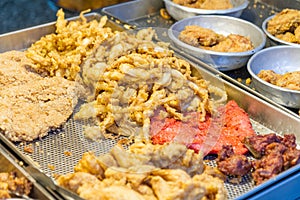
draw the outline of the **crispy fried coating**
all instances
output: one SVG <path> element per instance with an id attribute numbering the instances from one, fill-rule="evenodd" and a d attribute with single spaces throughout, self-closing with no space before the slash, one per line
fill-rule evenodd
<path id="1" fill-rule="evenodd" d="M 150 28 L 141 30 L 135 35 L 131 35 L 125 32 L 117 34 L 103 43 L 95 52 L 95 54 L 87 59 L 83 66 L 83 79 L 86 85 L 90 86 L 93 94 L 86 105 L 82 106 L 79 112 L 74 115 L 76 119 L 96 118 L 98 127 L 99 138 L 98 138 L 94 131 L 85 134 L 90 138 L 98 139 L 102 136 L 109 137 L 112 132 L 116 136 L 121 135 L 131 137 L 135 136 L 136 139 L 149 139 L 150 119 L 153 115 L 155 110 L 162 109 L 166 116 L 172 117 L 179 120 L 187 120 L 183 113 L 195 111 L 200 113 L 200 120 L 204 120 L 206 113 L 210 113 L 213 102 L 209 99 L 210 88 L 208 82 L 199 75 L 195 76 L 192 72 L 192 67 L 187 61 L 173 56 L 173 51 L 169 50 L 167 44 L 153 43 L 154 31 Z"/>
<path id="2" fill-rule="evenodd" d="M 213 30 L 196 25 L 190 25 L 185 27 L 183 31 L 181 31 L 178 38 L 182 41 L 190 45 L 208 50 L 210 50 L 220 52 L 239 52 L 248 51 L 254 49 L 254 48 L 253 44 L 249 38 L 241 35 L 235 34 L 230 34 L 227 36 L 222 35 L 215 32 Z"/>
<path id="3" fill-rule="evenodd" d="M 281 87 L 293 90 L 300 90 L 300 81 L 299 83 L 300 77 L 300 71 L 287 72 L 287 73 L 282 74 L 278 74 L 276 73 L 272 70 L 262 70 L 258 73 L 258 77 L 270 83 L 278 86 Z"/>
<path id="4" fill-rule="evenodd" d="M 233 6 L 230 0 L 173 0 L 174 3 L 184 6 L 194 8 L 205 9 L 212 10 L 225 9 L 229 9 L 233 7 Z"/>
<path id="5" fill-rule="evenodd" d="M 269 33 L 282 40 L 293 43 L 300 43 L 300 39 L 299 34 L 300 31 L 298 27 L 299 27 L 300 23 L 300 11 L 295 9 L 289 9 L 287 8 L 278 13 L 271 19 L 269 21 L 267 25 L 267 30 Z"/>
<path id="6" fill-rule="evenodd" d="M 85 58 L 106 38 L 111 36 L 113 34 L 111 28 L 104 28 L 108 17 L 102 17 L 100 21 L 94 20 L 88 22 L 86 18 L 82 15 L 86 12 L 80 13 L 80 20 L 72 21 L 68 21 L 64 19 L 64 13 L 61 8 L 57 13 L 56 29 L 55 33 L 44 36 L 39 40 L 33 44 L 26 51 L 26 56 L 33 60 L 36 65 L 35 70 L 48 76 L 59 76 L 71 80 L 75 80 L 80 70 L 80 65 Z"/>
<path id="7" fill-rule="evenodd" d="M 75 168 L 75 173 L 60 176 L 57 180 L 58 184 L 77 193 L 81 197 L 85 199 L 141 199 L 146 200 L 169 199 L 199 199 L 203 200 L 210 199 L 218 199 L 222 200 L 227 198 L 227 194 L 223 180 L 219 178 L 219 174 L 208 167 L 203 171 L 203 165 L 202 156 L 188 149 L 183 145 L 178 144 L 156 145 L 140 143 L 135 143 L 129 150 L 125 150 L 119 145 L 115 146 L 109 153 L 97 157 L 91 152 L 86 152 Z M 96 174 L 91 174 L 92 170 L 85 170 L 94 168 L 95 163 L 100 163 L 104 172 L 100 177 Z M 111 159 L 115 160 L 114 165 L 105 165 L 111 163 Z M 77 168 L 86 162 L 85 168 Z"/>

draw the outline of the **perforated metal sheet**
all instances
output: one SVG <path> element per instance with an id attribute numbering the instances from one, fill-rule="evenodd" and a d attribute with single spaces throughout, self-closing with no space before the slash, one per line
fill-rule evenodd
<path id="1" fill-rule="evenodd" d="M 44 171 L 48 176 L 52 176 L 56 174 L 65 174 L 73 172 L 73 168 L 81 158 L 83 153 L 88 151 L 92 151 L 99 155 L 107 153 L 117 142 L 116 140 L 107 139 L 97 142 L 87 139 L 83 134 L 83 126 L 86 122 L 80 122 L 73 119 L 73 115 L 71 117 L 62 129 L 53 131 L 47 136 L 42 139 L 34 141 L 33 143 L 27 144 L 16 144 L 17 148 L 24 154 L 31 157 L 32 160 L 40 166 L 40 169 Z M 225 183 L 225 187 L 228 191 L 229 199 L 234 199 L 253 189 L 254 185 L 250 175 L 243 177 L 241 184 Z M 269 133 L 271 130 L 252 120 L 253 127 L 257 132 L 264 133 Z M 32 145 L 33 153 L 24 152 L 24 145 Z M 207 162 L 208 165 L 212 166 L 216 166 L 216 162 L 214 160 Z"/>

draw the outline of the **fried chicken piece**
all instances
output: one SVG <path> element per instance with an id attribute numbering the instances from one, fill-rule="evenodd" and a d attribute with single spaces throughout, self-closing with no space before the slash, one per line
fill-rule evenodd
<path id="1" fill-rule="evenodd" d="M 250 39 L 244 36 L 236 34 L 230 34 L 222 40 L 217 44 L 207 49 L 210 50 L 221 52 L 241 52 L 248 51 L 254 49 L 254 47 Z"/>
<path id="2" fill-rule="evenodd" d="M 82 158 L 74 168 L 74 171 L 77 172 L 85 172 L 94 175 L 99 179 L 101 180 L 104 175 L 104 170 L 99 159 L 97 159 L 97 158 L 93 152 L 85 152 L 82 157 Z"/>
<path id="3" fill-rule="evenodd" d="M 276 84 L 277 86 L 286 88 L 294 90 L 300 90 L 300 71 L 295 71 L 293 72 L 288 72 L 284 74 L 279 76 L 276 82 Z"/>
<path id="4" fill-rule="evenodd" d="M 277 37 L 279 39 L 283 40 L 287 42 L 293 43 L 297 43 L 297 39 L 295 35 L 293 33 L 289 32 L 287 32 L 280 34 L 276 34 L 275 37 Z"/>
<path id="5" fill-rule="evenodd" d="M 101 184 L 101 181 L 97 179 L 97 177 L 91 174 L 84 172 L 74 172 L 76 173 L 72 173 L 60 176 L 56 179 L 57 183 L 61 186 L 72 191 L 72 192 L 77 193 L 78 188 L 85 184 Z"/>
<path id="6" fill-rule="evenodd" d="M 262 70 L 257 74 L 259 78 L 277 86 L 286 88 L 294 90 L 300 90 L 300 81 L 299 83 L 300 75 L 300 71 L 287 72 L 287 73 L 282 74 L 278 74 L 271 70 Z"/>
<path id="7" fill-rule="evenodd" d="M 299 42 L 300 44 L 300 26 L 299 26 L 295 29 L 294 34 L 298 44 Z"/>
<path id="8" fill-rule="evenodd" d="M 290 9 L 286 8 L 288 9 L 283 9 L 281 12 L 277 14 L 268 22 L 267 27 L 267 31 L 271 33 L 273 35 L 283 34 L 287 32 L 293 32 L 294 29 L 299 26 L 300 22 L 300 11 L 295 9 Z"/>
<path id="9" fill-rule="evenodd" d="M 217 165 L 219 170 L 223 173 L 227 175 L 240 176 L 238 177 L 243 176 L 250 172 L 252 165 L 251 163 L 245 155 L 234 154 L 234 153 L 233 149 L 231 145 L 225 145 L 227 146 L 223 146 L 222 150 L 219 152 L 217 160 Z"/>
<path id="10" fill-rule="evenodd" d="M 230 0 L 204 0 L 204 2 L 202 3 L 200 8 L 203 9 L 214 10 L 218 10 L 229 9 L 233 7 L 233 6 Z"/>
<path id="11" fill-rule="evenodd" d="M 228 9 L 233 7 L 233 6 L 230 0 L 173 0 L 174 3 L 188 7 L 194 8 L 205 9 L 213 10 L 222 9 Z"/>
<path id="12" fill-rule="evenodd" d="M 260 78 L 272 84 L 276 84 L 277 79 L 278 79 L 279 74 L 275 73 L 273 70 L 262 70 L 256 75 Z"/>
<path id="13" fill-rule="evenodd" d="M 190 26 L 186 26 L 184 30 L 180 32 L 179 37 L 178 35 L 179 40 L 180 40 L 190 45 L 208 50 L 210 50 L 220 52 L 240 52 L 247 51 L 253 49 L 254 49 L 254 47 L 250 39 L 244 36 L 236 34 L 229 34 L 228 36 L 224 36 L 213 31 L 213 30 L 209 29 L 196 25 L 188 25 Z"/>
<path id="14" fill-rule="evenodd" d="M 91 184 L 86 184 L 79 188 L 78 192 L 80 197 L 87 200 L 129 200 L 127 199 L 134 200 L 145 200 L 145 198 L 140 194 L 134 190 L 131 189 L 124 186 L 119 186 L 115 185 L 104 187 L 100 184 L 95 184 L 89 185 Z"/>
<path id="15" fill-rule="evenodd" d="M 200 46 L 209 47 L 215 45 L 220 42 L 223 38 L 223 37 L 212 30 L 195 25 L 188 25 L 190 26 L 185 26 L 185 30 L 181 31 L 178 38 L 184 42 L 190 45 L 197 47 L 202 47 Z"/>

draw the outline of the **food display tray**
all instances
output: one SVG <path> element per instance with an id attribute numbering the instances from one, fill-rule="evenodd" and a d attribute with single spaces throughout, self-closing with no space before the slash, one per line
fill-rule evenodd
<path id="1" fill-rule="evenodd" d="M 117 21 L 121 24 L 127 24 L 127 27 L 155 27 L 168 28 L 176 21 L 173 19 L 166 19 L 161 16 L 160 10 L 165 8 L 163 1 L 159 0 L 146 1 L 144 0 L 134 0 L 136 1 L 131 1 L 106 7 L 101 10 L 102 14 L 109 16 L 111 20 Z M 259 27 L 262 27 L 263 20 L 268 17 L 275 14 L 283 9 L 288 5 L 289 8 L 300 9 L 300 1 L 289 0 L 284 2 L 280 0 L 249 0 L 249 4 L 240 17 L 240 18 L 248 21 L 253 23 Z M 251 77 L 247 70 L 246 66 L 241 67 L 241 68 L 220 73 L 220 76 L 227 80 L 244 89 L 248 90 L 252 93 L 269 102 L 270 100 L 265 98 L 264 96 L 253 90 L 253 85 L 246 83 L 246 80 Z M 291 114 L 299 117 L 298 109 L 289 108 L 285 111 L 292 113 Z M 270 46 L 270 41 L 267 37 L 266 47 Z M 278 103 L 277 106 L 282 107 Z M 276 104 L 276 103 L 271 101 L 272 103 Z"/>
<path id="2" fill-rule="evenodd" d="M 29 143 L 14 143 L 10 141 L 0 133 L 0 138 L 7 148 L 26 163 L 30 165 L 38 167 L 44 174 L 51 177 L 57 174 L 73 173 L 73 168 L 81 158 L 83 153 L 89 151 L 94 151 L 96 155 L 107 153 L 116 143 L 116 140 L 107 139 L 97 142 L 91 141 L 85 138 L 83 134 L 83 126 L 86 122 L 78 122 L 71 116 L 64 126 L 60 129 L 50 132 L 49 135 Z M 235 100 L 241 108 L 242 108 L 248 113 L 254 128 L 259 134 L 274 132 L 282 135 L 286 133 L 292 133 L 296 134 L 298 146 L 300 142 L 300 118 L 273 104 L 228 81 L 223 79 L 221 73 L 210 69 L 205 63 L 174 48 L 175 53 L 177 56 L 187 60 L 205 77 L 211 80 L 215 80 L 223 86 L 227 93 L 229 99 Z M 3 52 L 10 50 L 22 50 L 28 48 L 31 44 L 42 36 L 54 32 L 54 22 L 30 28 L 6 34 L 0 36 L 0 51 Z M 258 186 L 254 186 L 250 178 L 246 178 L 239 184 L 224 183 L 230 199 L 244 199 L 271 188 L 277 184 L 296 173 L 300 173 L 300 165 L 287 170 L 274 178 Z M 107 24 L 114 29 L 121 29 L 123 28 L 112 21 Z M 101 14 L 93 13 L 87 17 L 100 18 Z M 25 149 L 29 144 L 33 151 L 28 153 Z M 79 105 L 83 102 L 80 102 L 74 112 L 77 112 Z M 300 191 L 296 195 L 300 196 Z"/>
<path id="3" fill-rule="evenodd" d="M 9 152 L 8 152 L 4 146 L 0 143 L 0 173 L 12 173 L 10 172 L 16 173 L 17 177 L 24 177 L 29 181 L 32 183 L 32 188 L 30 193 L 27 197 L 34 199 L 44 199 L 53 200 L 57 199 L 56 197 L 51 194 L 41 185 L 23 169 L 22 162 L 15 157 Z"/>

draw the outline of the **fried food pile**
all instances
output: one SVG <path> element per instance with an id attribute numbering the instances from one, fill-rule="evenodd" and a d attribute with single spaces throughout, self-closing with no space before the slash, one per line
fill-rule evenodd
<path id="1" fill-rule="evenodd" d="M 300 21 L 300 11 L 295 9 L 288 9 L 288 8 L 283 10 L 277 14 L 271 19 L 269 21 L 267 24 L 267 30 L 269 33 L 282 40 L 293 43 L 299 43 L 300 45 L 300 25 L 299 27 Z"/>
<path id="2" fill-rule="evenodd" d="M 49 130 L 58 128 L 67 121 L 77 103 L 78 97 L 81 92 L 80 89 L 81 87 L 73 81 L 67 80 L 61 77 L 43 77 L 36 73 L 32 72 L 32 68 L 35 66 L 32 61 L 26 57 L 24 52 L 16 51 L 11 51 L 0 54 L 0 108 L 1 112 L 0 123 L 0 130 L 7 138 L 13 141 L 30 141 L 47 135 Z"/>
<path id="3" fill-rule="evenodd" d="M 218 169 L 226 175 L 234 176 L 238 179 L 231 179 L 238 183 L 241 181 L 241 177 L 250 173 L 256 185 L 258 185 L 276 176 L 280 173 L 300 163 L 300 151 L 297 147 L 296 140 L 296 136 L 293 134 L 284 134 L 283 136 L 277 135 L 273 133 L 262 135 L 255 135 L 245 138 L 243 142 L 249 150 L 255 159 L 250 161 L 250 157 L 238 155 L 234 153 L 232 147 L 227 145 L 222 147 L 223 148 L 218 155 L 217 161 Z"/>
<path id="4" fill-rule="evenodd" d="M 280 173 L 300 163 L 300 150 L 297 149 L 296 138 L 294 134 L 286 134 L 282 137 L 272 133 L 264 135 L 256 135 L 245 139 L 244 143 L 249 149 L 258 160 L 253 161 L 253 169 L 252 176 L 254 180 L 257 185 L 270 179 L 274 177 Z"/>
<path id="5" fill-rule="evenodd" d="M 236 34 L 230 34 L 227 36 L 222 35 L 215 32 L 213 30 L 196 25 L 187 25 L 189 26 L 185 26 L 184 30 L 180 32 L 178 38 L 182 41 L 190 45 L 204 49 L 213 51 L 222 52 L 241 52 L 248 51 L 254 49 L 254 47 L 250 39 L 244 36 Z"/>
<path id="6" fill-rule="evenodd" d="M 229 9 L 233 7 L 233 6 L 230 0 L 173 0 L 174 3 L 184 6 L 194 8 L 204 9 L 211 10 L 216 10 L 220 9 L 221 10 L 225 9 Z"/>
<path id="7" fill-rule="evenodd" d="M 193 75 L 191 66 L 187 61 L 173 56 L 173 52 L 167 49 L 166 44 L 155 43 L 151 41 L 155 32 L 150 28 L 139 31 L 136 35 L 132 35 L 125 32 L 120 32 L 99 46 L 95 54 L 86 60 L 83 67 L 83 81 L 91 87 L 94 95 L 87 104 L 83 105 L 80 110 L 75 116 L 76 119 L 82 119 L 97 118 L 97 123 L 93 132 L 90 127 L 86 133 L 87 137 L 94 139 L 98 139 L 102 136 L 109 137 L 112 133 L 116 136 L 122 135 L 135 138 L 136 139 L 149 140 L 150 124 L 150 119 L 156 110 L 161 110 L 160 115 L 167 117 L 172 117 L 179 120 L 188 120 L 182 113 L 196 111 L 200 113 L 200 120 L 203 121 L 207 113 L 210 113 L 215 102 L 210 99 L 210 93 L 215 92 L 216 96 L 226 97 L 226 93 L 220 89 L 214 87 L 199 75 Z M 227 98 L 219 98 L 223 101 Z"/>
<path id="8" fill-rule="evenodd" d="M 280 74 L 276 73 L 272 70 L 261 70 L 257 75 L 258 77 L 267 82 L 277 86 L 293 90 L 300 90 L 300 71 L 288 72 L 284 74 Z"/>
<path id="9" fill-rule="evenodd" d="M 36 42 L 32 44 L 32 46 L 26 50 L 26 55 L 36 64 L 34 68 L 37 72 L 45 75 L 46 76 L 58 76 L 63 77 L 69 80 L 75 80 L 80 70 L 80 65 L 85 58 L 105 39 L 109 37 L 113 34 L 112 29 L 104 27 L 108 17 L 102 17 L 100 21 L 96 20 L 89 21 L 82 15 L 86 12 L 80 12 L 80 20 L 68 21 L 64 19 L 64 13 L 62 9 L 57 12 L 56 33 L 46 35 Z"/>
<path id="10" fill-rule="evenodd" d="M 188 150 L 184 145 L 177 144 L 161 145 L 156 145 L 140 143 L 136 143 L 127 150 L 118 145 L 113 148 L 109 153 L 97 157 L 91 152 L 85 153 L 80 161 L 74 168 L 74 173 L 61 176 L 57 178 L 58 184 L 76 193 L 81 197 L 85 199 L 119 199 L 143 199 L 147 200 L 166 199 L 227 199 L 227 194 L 224 187 L 223 176 L 219 171 L 203 165 L 202 155 L 194 153 L 192 150 Z"/>
<path id="11" fill-rule="evenodd" d="M 11 198 L 13 197 L 12 193 L 18 194 L 22 195 L 23 194 L 28 196 L 31 191 L 32 187 L 32 183 L 29 181 L 24 177 L 18 177 L 16 173 L 14 172 L 6 173 L 8 172 L 3 172 L 1 173 L 0 174 L 0 199 L 6 199 Z"/>

